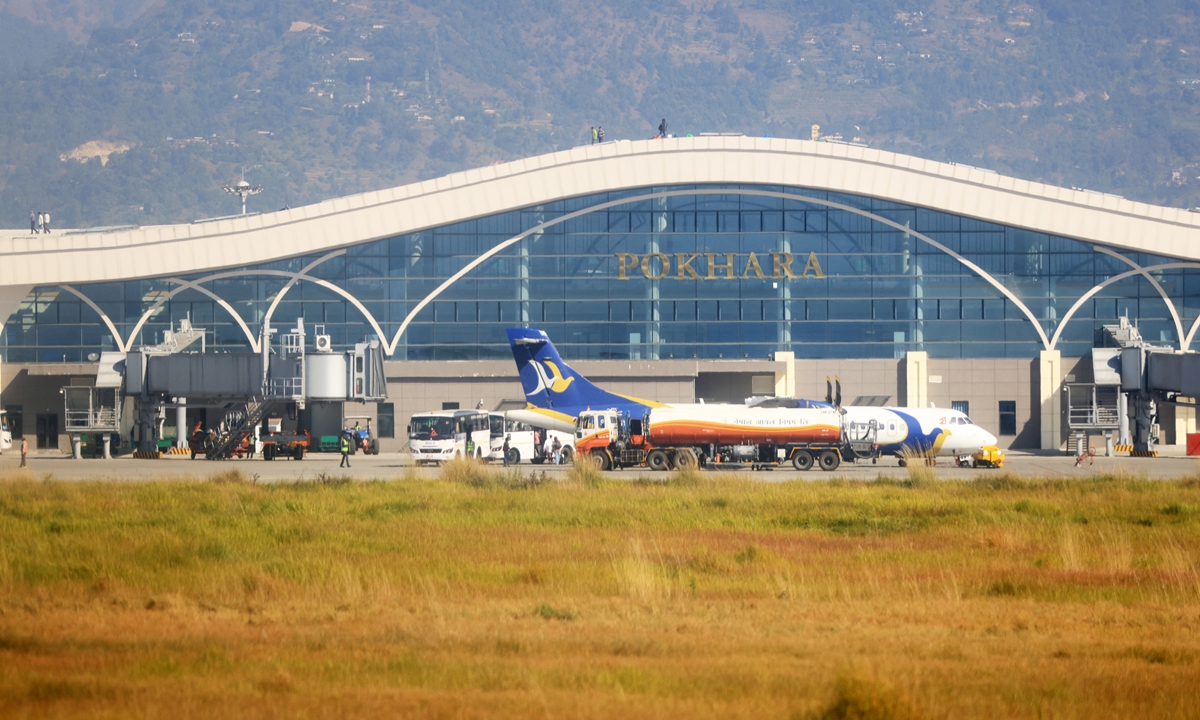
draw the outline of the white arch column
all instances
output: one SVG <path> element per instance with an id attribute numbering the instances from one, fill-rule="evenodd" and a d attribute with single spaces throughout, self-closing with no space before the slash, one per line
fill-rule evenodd
<path id="1" fill-rule="evenodd" d="M 1040 426 L 1041 450 L 1059 450 L 1062 443 L 1062 383 L 1061 350 L 1041 350 L 1038 361 L 1039 367 Z"/>

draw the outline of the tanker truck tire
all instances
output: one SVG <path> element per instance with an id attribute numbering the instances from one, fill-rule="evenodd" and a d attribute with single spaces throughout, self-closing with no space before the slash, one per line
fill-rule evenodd
<path id="1" fill-rule="evenodd" d="M 698 463 L 697 458 L 693 450 L 689 448 L 681 448 L 676 451 L 674 459 L 674 464 L 676 468 L 685 469 L 689 469 L 697 467 Z"/>
<path id="2" fill-rule="evenodd" d="M 652 470 L 657 471 L 665 471 L 670 469 L 670 460 L 666 452 L 662 450 L 653 450 L 647 455 L 646 462 L 647 466 Z"/>
<path id="3" fill-rule="evenodd" d="M 799 471 L 807 471 L 813 466 L 814 462 L 813 456 L 807 450 L 797 450 L 792 456 L 792 463 L 794 468 Z"/>
<path id="4" fill-rule="evenodd" d="M 602 450 L 597 449 L 590 452 L 588 458 L 593 467 L 602 472 L 610 470 L 611 466 L 610 460 L 608 454 Z"/>
<path id="5" fill-rule="evenodd" d="M 822 470 L 828 472 L 835 470 L 839 467 L 841 460 L 840 456 L 835 450 L 826 450 L 819 454 L 818 461 Z"/>
<path id="6" fill-rule="evenodd" d="M 564 446 L 562 449 L 562 464 L 573 464 L 574 460 L 574 452 L 572 448 L 568 446 Z"/>

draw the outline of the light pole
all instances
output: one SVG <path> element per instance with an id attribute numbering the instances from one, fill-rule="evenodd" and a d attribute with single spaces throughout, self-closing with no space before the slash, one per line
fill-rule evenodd
<path id="1" fill-rule="evenodd" d="M 226 193 L 240 196 L 242 207 L 241 214 L 246 215 L 246 197 L 257 194 L 263 191 L 262 185 L 251 186 L 244 178 L 244 170 L 242 179 L 232 186 L 226 185 L 222 188 Z"/>

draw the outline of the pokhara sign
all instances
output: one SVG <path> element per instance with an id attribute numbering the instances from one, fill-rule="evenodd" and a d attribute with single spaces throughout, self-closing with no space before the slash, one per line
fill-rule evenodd
<path id="1" fill-rule="evenodd" d="M 674 253 L 670 255 L 653 251 L 641 257 L 632 253 L 615 253 L 618 263 L 618 280 L 629 280 L 639 272 L 647 280 L 733 280 L 754 278 L 762 280 L 771 279 L 826 279 L 815 252 L 809 253 L 802 270 L 796 271 L 792 265 L 800 260 L 790 252 L 773 252 L 762 255 L 762 261 L 754 251 L 748 254 L 725 253 Z M 769 267 L 764 270 L 763 261 Z"/>

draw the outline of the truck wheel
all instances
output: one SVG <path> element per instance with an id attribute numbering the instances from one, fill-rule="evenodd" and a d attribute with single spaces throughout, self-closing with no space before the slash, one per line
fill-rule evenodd
<path id="1" fill-rule="evenodd" d="M 797 450 L 792 456 L 792 463 L 794 468 L 799 471 L 807 471 L 813 466 L 814 460 L 812 454 L 805 450 Z"/>
<path id="2" fill-rule="evenodd" d="M 574 452 L 569 446 L 564 446 L 562 449 L 562 460 L 563 464 L 573 464 L 574 460 Z"/>
<path id="3" fill-rule="evenodd" d="M 697 458 L 693 451 L 689 448 L 682 448 L 676 451 L 674 461 L 675 467 L 680 468 L 693 468 L 697 466 Z"/>
<path id="4" fill-rule="evenodd" d="M 594 449 L 589 455 L 589 459 L 596 469 L 603 471 L 607 471 L 611 469 L 611 465 L 609 457 L 607 453 L 600 449 Z"/>
<path id="5" fill-rule="evenodd" d="M 647 466 L 652 470 L 657 471 L 665 471 L 669 469 L 670 465 L 669 457 L 665 451 L 656 449 L 650 452 L 646 459 Z"/>
<path id="6" fill-rule="evenodd" d="M 834 450 L 827 450 L 820 453 L 818 460 L 822 470 L 827 472 L 835 470 L 839 467 L 841 460 L 839 453 Z"/>

